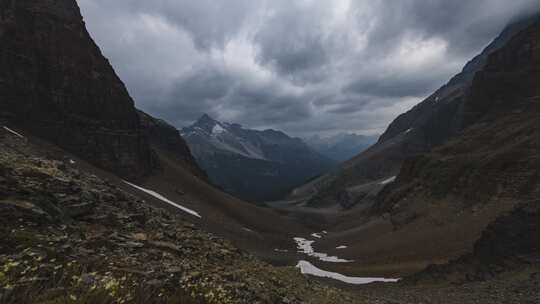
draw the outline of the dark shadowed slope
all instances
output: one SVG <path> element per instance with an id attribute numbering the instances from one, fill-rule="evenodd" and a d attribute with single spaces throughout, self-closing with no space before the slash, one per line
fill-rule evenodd
<path id="1" fill-rule="evenodd" d="M 99 166 L 125 176 L 139 178 L 150 173 L 155 164 L 145 136 L 140 132 L 139 119 L 128 92 L 86 30 L 77 5 L 71 0 L 44 0 L 40 1 L 0 1 L 0 117 L 51 141 Z"/>
<path id="2" fill-rule="evenodd" d="M 457 134 L 463 129 L 464 111 L 464 101 L 475 73 L 483 68 L 489 55 L 502 47 L 515 35 L 533 22 L 534 18 L 527 18 L 526 20 L 514 23 L 508 26 L 482 53 L 467 64 L 461 73 L 457 75 L 447 84 L 409 111 L 401 115 L 391 123 L 387 130 L 375 145 L 351 160 L 346 162 L 335 172 L 328 174 L 309 184 L 296 190 L 296 196 L 303 197 L 309 201 L 310 206 L 318 207 L 332 205 L 338 203 L 345 207 L 349 207 L 358 204 L 373 204 L 373 192 L 379 192 L 378 185 L 383 181 L 397 175 L 405 159 L 424 153 L 446 141 Z"/>

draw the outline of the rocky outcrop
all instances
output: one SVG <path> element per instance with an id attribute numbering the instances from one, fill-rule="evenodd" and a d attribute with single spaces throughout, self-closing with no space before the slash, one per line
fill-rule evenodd
<path id="1" fill-rule="evenodd" d="M 155 149 L 159 149 L 169 154 L 194 175 L 204 180 L 208 179 L 206 174 L 197 164 L 186 142 L 180 135 L 180 132 L 175 127 L 160 119 L 155 118 L 141 111 L 138 111 L 139 116 L 143 133 Z"/>
<path id="2" fill-rule="evenodd" d="M 141 133 L 139 119 L 133 103 L 124 85 L 93 41 L 86 29 L 75 0 L 63 0 L 17 1 L 1 0 L 0 8 L 0 119 L 14 124 L 54 143 L 102 167 L 128 178 L 137 179 L 149 173 L 156 164 L 145 136 Z"/>

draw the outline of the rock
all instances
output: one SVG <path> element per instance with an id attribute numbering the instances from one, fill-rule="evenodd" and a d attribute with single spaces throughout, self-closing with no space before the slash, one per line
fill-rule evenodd
<path id="1" fill-rule="evenodd" d="M 91 214 L 95 206 L 95 203 L 81 203 L 79 204 L 75 204 L 64 206 L 64 210 L 66 211 L 67 215 L 74 218 L 84 216 Z"/>

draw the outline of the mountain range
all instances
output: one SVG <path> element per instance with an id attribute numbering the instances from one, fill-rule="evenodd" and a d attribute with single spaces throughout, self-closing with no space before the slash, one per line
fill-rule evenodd
<path id="1" fill-rule="evenodd" d="M 341 162 L 347 161 L 367 149 L 376 142 L 379 136 L 368 136 L 351 133 L 340 133 L 335 135 L 322 137 L 318 135 L 315 135 L 304 139 L 305 142 L 316 151 L 325 156 L 336 161 Z"/>
<path id="2" fill-rule="evenodd" d="M 275 200 L 285 196 L 288 191 L 310 179 L 325 173 L 334 166 L 335 162 L 321 155 L 312 149 L 299 138 L 292 138 L 280 131 L 270 130 L 259 131 L 244 128 L 240 125 L 220 122 L 205 114 L 190 127 L 182 129 L 181 133 L 187 142 L 197 162 L 208 174 L 211 181 L 227 192 L 246 200 L 253 201 Z"/>

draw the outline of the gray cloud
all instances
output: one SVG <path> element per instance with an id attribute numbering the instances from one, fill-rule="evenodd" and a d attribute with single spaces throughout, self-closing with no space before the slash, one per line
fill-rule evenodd
<path id="1" fill-rule="evenodd" d="M 478 0 L 474 1 L 422 0 L 342 0 L 324 1 L 302 0 L 159 0 L 151 1 L 129 0 L 78 0 L 89 30 L 126 84 L 139 107 L 180 127 L 190 123 L 203 113 L 208 113 L 219 119 L 240 123 L 249 127 L 281 129 L 294 135 L 342 132 L 376 133 L 382 131 L 393 118 L 415 104 L 445 82 L 496 36 L 508 22 L 520 15 L 540 9 L 538 0 Z"/>

